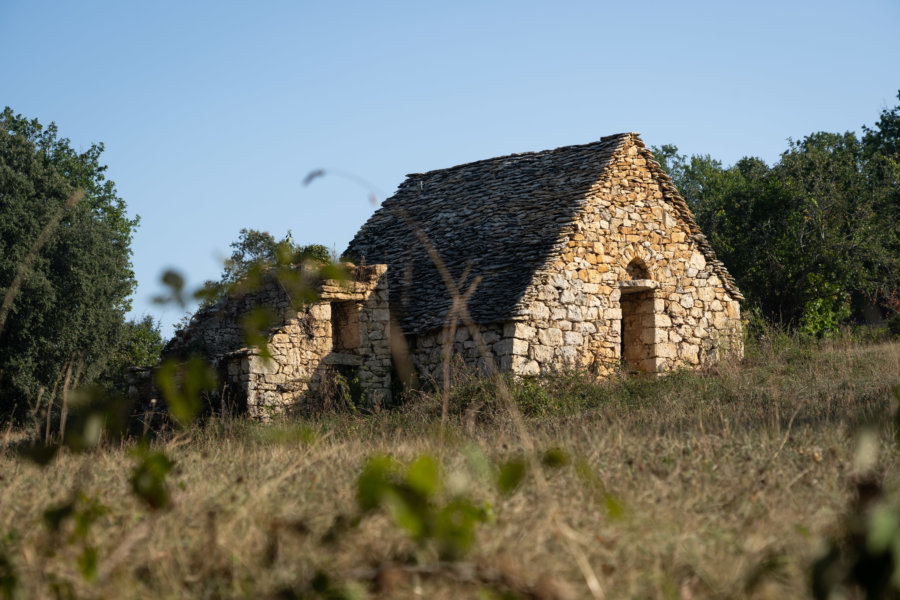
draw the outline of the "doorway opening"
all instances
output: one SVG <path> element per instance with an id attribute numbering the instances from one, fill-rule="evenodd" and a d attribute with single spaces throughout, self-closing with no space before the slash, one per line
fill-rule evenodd
<path id="1" fill-rule="evenodd" d="M 627 372 L 650 372 L 655 371 L 655 357 L 654 346 L 655 334 L 653 312 L 653 290 L 626 293 L 624 288 L 620 300 L 620 306 L 622 313 L 620 342 L 621 346 L 620 351 L 623 367 Z"/>

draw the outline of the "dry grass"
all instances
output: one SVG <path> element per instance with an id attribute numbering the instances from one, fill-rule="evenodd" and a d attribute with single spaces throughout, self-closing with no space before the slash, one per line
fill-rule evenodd
<path id="1" fill-rule="evenodd" d="M 490 597 L 501 592 L 539 598 L 637 598 L 808 597 L 808 570 L 851 499 L 856 438 L 863 427 L 877 433 L 881 451 L 876 470 L 889 494 L 900 496 L 900 466 L 891 415 L 891 387 L 900 384 L 900 342 L 863 345 L 839 342 L 810 346 L 770 340 L 752 349 L 744 365 L 726 365 L 713 373 L 675 375 L 658 380 L 629 380 L 594 386 L 574 376 L 514 384 L 510 391 L 523 407 L 536 449 L 564 448 L 571 462 L 545 472 L 545 489 L 530 476 L 512 495 L 498 493 L 490 467 L 521 454 L 520 432 L 491 401 L 491 385 L 464 380 L 452 395 L 448 430 L 440 431 L 442 397 L 424 396 L 408 409 L 369 417 L 335 417 L 266 427 L 243 422 L 214 422 L 156 443 L 177 462 L 169 477 L 173 506 L 155 513 L 143 507 L 130 491 L 130 444 L 82 455 L 64 454 L 43 470 L 13 453 L 15 444 L 0 454 L 0 547 L 18 574 L 20 597 L 295 597 L 314 596 L 309 587 L 316 573 L 328 573 L 333 587 L 361 597 Z M 387 452 L 405 461 L 426 452 L 440 458 L 448 488 L 490 505 L 495 520 L 479 526 L 476 546 L 460 567 L 440 564 L 431 549 L 417 547 L 383 515 L 367 516 L 356 528 L 349 523 L 357 513 L 354 483 L 367 456 Z M 45 509 L 68 502 L 77 489 L 79 511 L 95 500 L 104 507 L 81 538 L 70 519 L 58 533 L 51 533 L 43 519 Z M 95 547 L 98 571 L 91 582 L 82 575 L 78 559 Z"/>

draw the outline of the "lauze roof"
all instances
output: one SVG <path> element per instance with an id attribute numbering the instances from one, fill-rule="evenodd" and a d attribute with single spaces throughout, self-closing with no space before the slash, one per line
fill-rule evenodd
<path id="1" fill-rule="evenodd" d="M 411 174 L 360 229 L 348 247 L 347 253 L 368 264 L 387 263 L 391 306 L 406 334 L 416 333 L 443 326 L 452 298 L 421 240 L 428 239 L 463 292 L 477 275 L 483 278 L 468 301 L 469 312 L 476 323 L 502 322 L 515 318 L 516 305 L 558 241 L 561 230 L 575 219 L 590 188 L 602 175 L 611 157 L 627 138 L 638 134 L 618 134 L 587 144 L 488 159 L 420 174 Z M 686 212 L 693 230 L 702 238 L 681 196 L 677 212 Z M 700 240 L 709 259 L 716 260 L 705 240 Z M 464 273 L 467 280 L 458 282 Z"/>

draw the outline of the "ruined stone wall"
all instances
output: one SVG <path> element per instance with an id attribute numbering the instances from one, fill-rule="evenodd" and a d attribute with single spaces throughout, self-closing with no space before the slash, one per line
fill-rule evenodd
<path id="1" fill-rule="evenodd" d="M 604 377 L 619 367 L 622 357 L 623 308 L 626 312 L 624 323 L 629 343 L 624 355 L 630 369 L 654 372 L 710 362 L 726 352 L 742 354 L 740 308 L 732 282 L 723 282 L 724 271 L 708 261 L 701 234 L 682 217 L 687 208 L 661 174 L 641 142 L 628 138 L 601 179 L 588 194 L 580 218 L 563 232 L 553 259 L 536 273 L 531 287 L 523 299 L 527 320 L 515 325 L 512 366 L 515 372 L 526 374 L 572 368 L 585 369 Z"/>
<path id="2" fill-rule="evenodd" d="M 218 368 L 223 377 L 225 402 L 239 406 L 253 418 L 266 419 L 289 410 L 314 409 L 326 387 L 334 382 L 328 380 L 339 374 L 345 378 L 356 378 L 365 395 L 363 401 L 372 404 L 384 404 L 390 402 L 390 331 L 386 265 L 375 265 L 350 269 L 350 280 L 342 282 L 327 280 L 318 284 L 319 300 L 295 310 L 287 293 L 277 281 L 267 279 L 260 289 L 241 298 L 231 298 L 198 314 L 187 329 L 166 351 L 171 355 L 183 355 L 193 352 L 201 352 Z M 260 307 L 270 310 L 277 318 L 267 335 L 270 357 L 264 357 L 258 348 L 246 348 L 243 321 L 249 312 Z M 341 315 L 335 330 L 333 310 Z"/>

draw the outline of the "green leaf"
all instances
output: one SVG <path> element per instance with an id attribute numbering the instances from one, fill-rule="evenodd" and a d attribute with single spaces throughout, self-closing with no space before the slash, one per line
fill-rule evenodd
<path id="1" fill-rule="evenodd" d="M 430 455 L 421 455 L 410 464 L 407 474 L 407 484 L 412 488 L 424 496 L 429 497 L 435 495 L 439 490 L 441 479 L 441 472 L 440 467 L 436 460 Z"/>
<path id="2" fill-rule="evenodd" d="M 264 307 L 256 307 L 241 318 L 241 325 L 243 329 L 245 343 L 249 346 L 257 348 L 264 359 L 271 359 L 268 343 L 269 338 L 268 333 L 270 329 L 275 322 L 275 316 L 271 309 Z"/>
<path id="3" fill-rule="evenodd" d="M 83 550 L 82 554 L 78 557 L 77 562 L 79 570 L 84 578 L 88 581 L 92 581 L 96 578 L 98 562 L 98 553 L 96 548 L 91 546 L 86 546 Z"/>
<path id="4" fill-rule="evenodd" d="M 501 493 L 505 495 L 510 493 L 518 487 L 525 477 L 527 472 L 527 464 L 523 458 L 517 458 L 509 461 L 501 466 L 499 470 L 497 481 L 498 488 Z"/>
<path id="5" fill-rule="evenodd" d="M 625 515 L 625 510 L 624 506 L 616 497 L 611 494 L 606 494 L 604 500 L 604 504 L 607 516 L 609 519 L 614 521 L 623 519 Z"/>
<path id="6" fill-rule="evenodd" d="M 543 455 L 541 461 L 544 466 L 550 468 L 559 468 L 567 465 L 570 461 L 568 454 L 562 449 L 558 447 L 554 447 L 547 450 Z"/>
<path id="7" fill-rule="evenodd" d="M 357 480 L 357 503 L 362 511 L 370 511 L 379 507 L 385 494 L 393 488 L 391 477 L 397 473 L 398 465 L 394 459 L 386 455 L 377 455 L 369 458 L 366 463 L 362 472 Z"/>
<path id="8" fill-rule="evenodd" d="M 217 374 L 204 358 L 194 355 L 185 362 L 180 364 L 171 359 L 164 361 L 157 370 L 155 376 L 156 382 L 169 408 L 169 412 L 182 427 L 187 426 L 194 418 L 200 410 L 203 403 L 201 394 L 215 389 L 217 384 Z"/>
<path id="9" fill-rule="evenodd" d="M 169 494 L 166 484 L 166 476 L 175 464 L 163 453 L 159 452 L 151 453 L 145 451 L 139 463 L 134 470 L 130 480 L 132 491 L 152 509 L 156 510 L 167 507 L 169 503 Z"/>
<path id="10" fill-rule="evenodd" d="M 873 554 L 880 554 L 891 548 L 896 538 L 900 537 L 900 510 L 882 504 L 873 509 L 866 534 L 866 547 Z"/>

